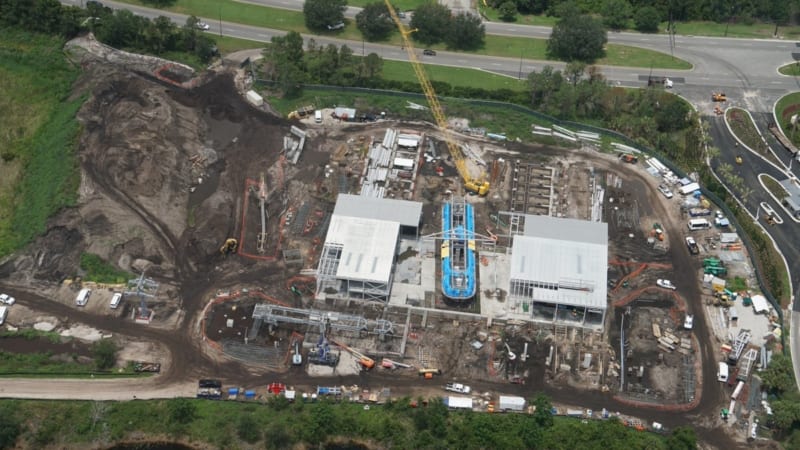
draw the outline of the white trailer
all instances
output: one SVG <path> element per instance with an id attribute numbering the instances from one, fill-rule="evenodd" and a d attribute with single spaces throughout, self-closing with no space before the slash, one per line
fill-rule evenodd
<path id="1" fill-rule="evenodd" d="M 448 408 L 457 409 L 472 409 L 473 406 L 472 399 L 473 398 L 461 396 L 449 396 L 444 399 L 445 404 Z"/>
<path id="2" fill-rule="evenodd" d="M 255 106 L 258 107 L 262 106 L 264 102 L 263 97 L 256 92 L 252 90 L 250 90 L 246 93 L 246 97 L 249 102 Z"/>
<path id="3" fill-rule="evenodd" d="M 696 191 L 700 190 L 700 186 L 697 182 L 693 182 L 679 188 L 679 193 L 684 196 L 691 194 Z"/>
<path id="4" fill-rule="evenodd" d="M 523 397 L 515 396 L 499 396 L 499 402 L 498 409 L 501 411 L 523 411 L 525 407 L 525 400 Z"/>
<path id="5" fill-rule="evenodd" d="M 6 306 L 0 306 L 0 325 L 2 325 L 5 321 L 7 317 L 8 313 L 8 307 Z"/>

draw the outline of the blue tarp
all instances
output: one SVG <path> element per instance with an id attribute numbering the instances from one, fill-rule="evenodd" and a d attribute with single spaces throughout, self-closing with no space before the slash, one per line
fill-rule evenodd
<path id="1" fill-rule="evenodd" d="M 255 398 L 256 394 L 254 390 L 248 390 L 246 391 L 245 392 L 245 397 L 248 398 Z"/>

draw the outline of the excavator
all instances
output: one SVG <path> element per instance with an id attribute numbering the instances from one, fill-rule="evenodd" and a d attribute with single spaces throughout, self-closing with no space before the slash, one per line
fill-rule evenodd
<path id="1" fill-rule="evenodd" d="M 228 238 L 225 242 L 220 249 L 220 253 L 224 255 L 228 255 L 232 253 L 235 253 L 238 247 L 238 240 L 232 238 Z"/>
<path id="2" fill-rule="evenodd" d="M 367 356 L 343 344 L 337 342 L 331 341 L 333 343 L 343 349 L 347 351 L 359 359 L 359 363 L 363 368 L 364 370 L 368 370 L 372 369 L 375 365 L 375 361 Z"/>
<path id="3" fill-rule="evenodd" d="M 434 90 L 422 65 L 418 59 L 410 35 L 417 29 L 411 30 L 402 23 L 398 14 L 389 0 L 384 0 L 388 10 L 400 33 L 403 42 L 403 46 L 407 52 L 409 60 L 425 95 L 437 125 L 443 132 L 446 144 L 456 167 L 464 183 L 465 190 L 469 192 L 483 196 L 487 195 L 490 185 L 484 174 L 477 178 L 471 176 L 462 152 L 459 146 L 452 135 L 445 116 Z"/>

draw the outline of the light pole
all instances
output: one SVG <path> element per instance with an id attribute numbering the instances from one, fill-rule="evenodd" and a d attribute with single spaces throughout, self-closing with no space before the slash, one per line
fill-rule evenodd
<path id="1" fill-rule="evenodd" d="M 219 13 L 219 34 L 221 38 L 223 36 L 222 29 L 222 20 L 221 9 L 221 5 L 220 3 L 218 11 Z"/>
<path id="2" fill-rule="evenodd" d="M 520 60 L 519 71 L 518 80 L 521 80 L 522 72 L 523 61 L 524 47 L 523 47 L 520 52 Z"/>

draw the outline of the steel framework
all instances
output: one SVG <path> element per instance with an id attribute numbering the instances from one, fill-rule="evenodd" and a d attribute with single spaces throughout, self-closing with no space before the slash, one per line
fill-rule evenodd
<path id="1" fill-rule="evenodd" d="M 338 312 L 307 309 L 301 309 L 269 304 L 256 304 L 252 316 L 256 320 L 260 320 L 264 323 L 276 326 L 282 323 L 288 323 L 318 327 L 322 330 L 329 329 L 359 333 L 370 333 L 377 334 L 383 337 L 394 333 L 394 325 L 391 321 L 383 319 L 369 320 L 361 316 L 343 314 Z"/>

